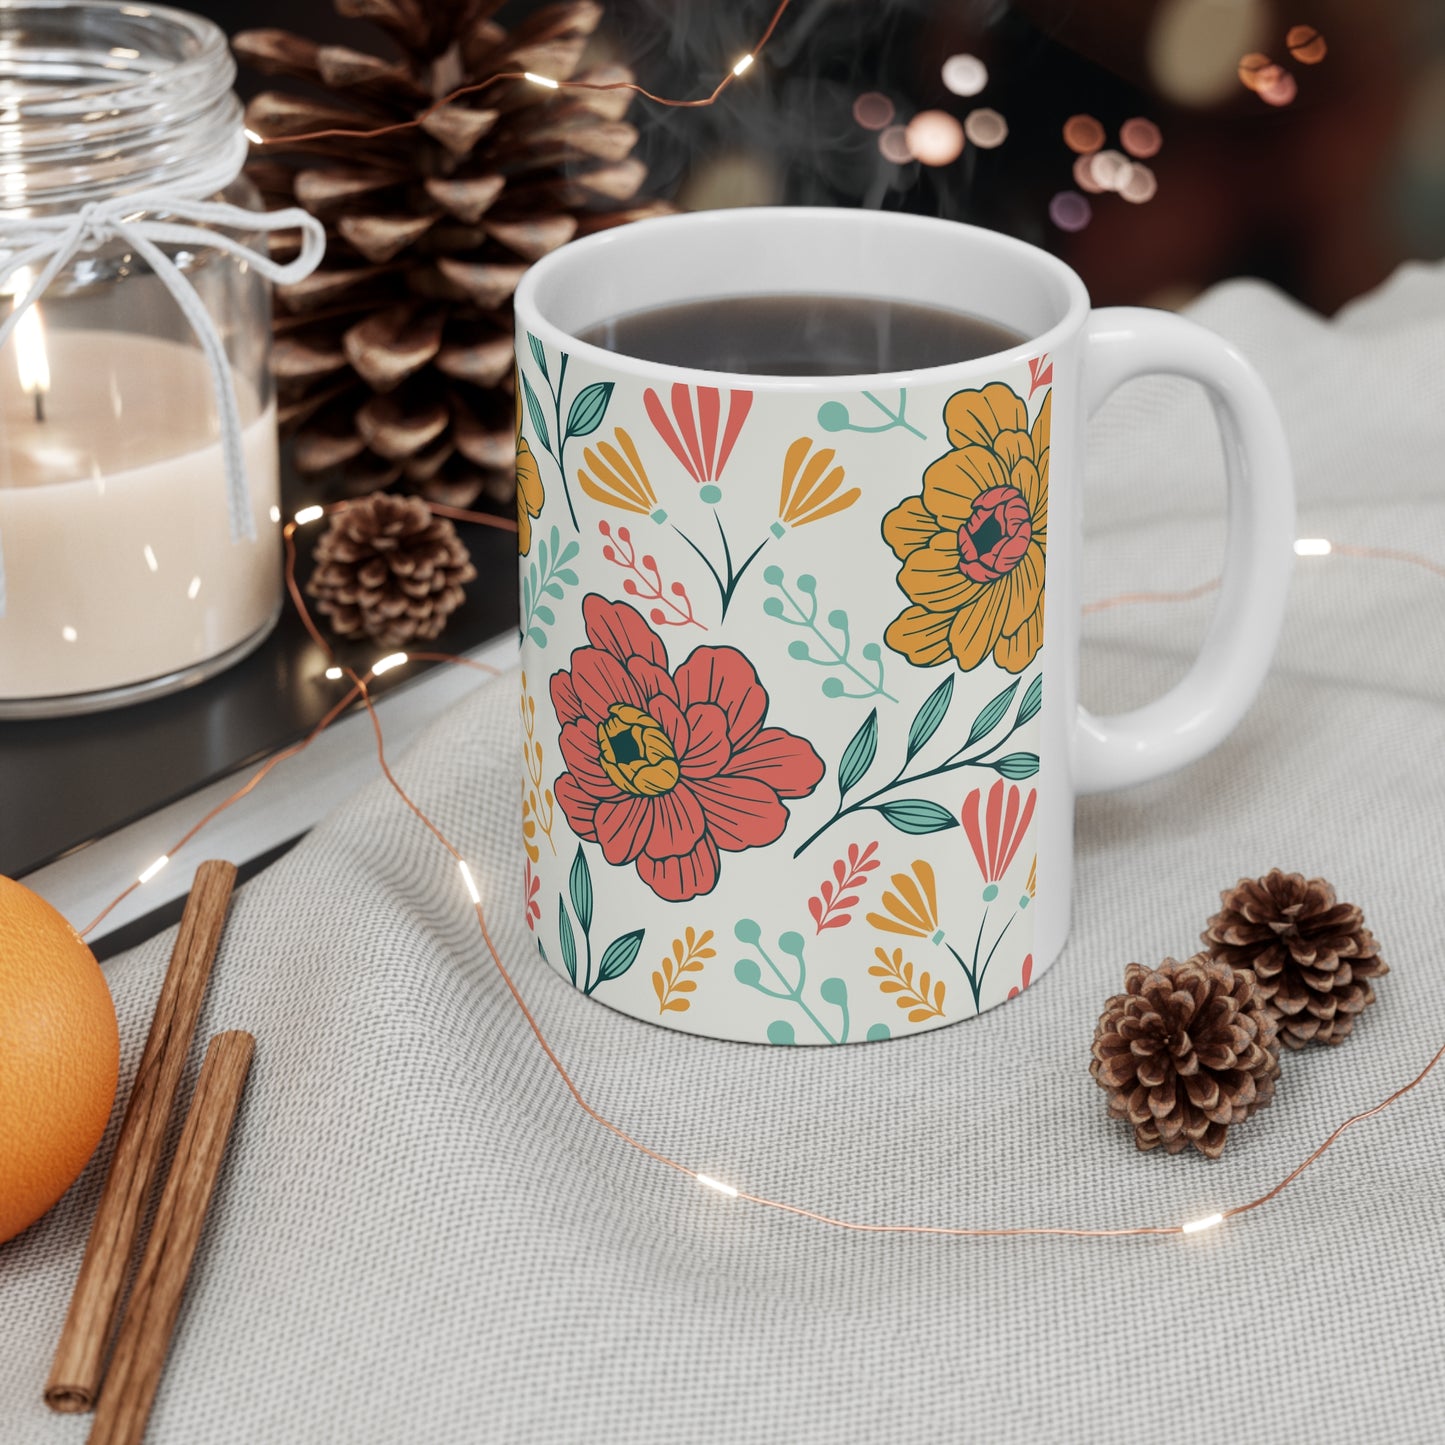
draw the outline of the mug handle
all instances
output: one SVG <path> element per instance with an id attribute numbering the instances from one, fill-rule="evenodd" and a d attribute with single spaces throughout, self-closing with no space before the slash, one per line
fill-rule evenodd
<path id="1" fill-rule="evenodd" d="M 1201 652 L 1185 678 L 1157 700 L 1124 714 L 1099 717 L 1079 707 L 1075 737 L 1075 780 L 1078 793 L 1107 791 L 1153 779 L 1194 761 L 1221 742 L 1243 717 L 1265 678 L 1282 625 L 1293 558 L 1294 504 L 1290 454 L 1280 419 L 1260 376 L 1235 348 L 1214 333 L 1171 313 L 1141 308 L 1103 308 L 1092 313 L 1085 331 L 1085 396 L 1090 416 L 1121 383 L 1144 374 L 1169 373 L 1195 380 L 1208 390 L 1222 435 L 1228 481 L 1228 541 L 1219 597 Z"/>

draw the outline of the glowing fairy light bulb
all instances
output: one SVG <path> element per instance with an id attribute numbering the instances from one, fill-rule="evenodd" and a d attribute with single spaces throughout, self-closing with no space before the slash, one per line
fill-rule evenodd
<path id="1" fill-rule="evenodd" d="M 750 52 L 739 58 L 732 68 L 732 74 L 735 76 L 740 76 L 754 63 L 754 57 Z"/>
<path id="2" fill-rule="evenodd" d="M 736 1187 L 702 1173 L 697 1173 L 693 1176 L 699 1184 L 731 1198 L 737 1198 L 740 1192 Z"/>
<path id="3" fill-rule="evenodd" d="M 524 74 L 525 79 L 541 87 L 559 90 L 560 86 L 557 80 L 533 72 L 527 71 Z"/>
<path id="4" fill-rule="evenodd" d="M 144 885 L 157 876 L 170 860 L 168 854 L 162 854 L 142 871 L 138 876 L 138 883 Z"/>
<path id="5" fill-rule="evenodd" d="M 461 874 L 471 900 L 475 904 L 480 904 L 482 899 L 470 869 L 466 861 L 459 858 L 458 863 Z"/>
<path id="6" fill-rule="evenodd" d="M 1212 1214 L 1186 1223 L 1181 1226 L 1181 1232 L 1185 1234 L 1193 1234 L 1213 1228 L 1223 1223 L 1224 1217 L 1222 1213 L 1217 1212 Z"/>
<path id="7" fill-rule="evenodd" d="M 294 520 L 297 525 L 305 525 L 324 516 L 324 507 L 314 504 L 302 508 L 294 515 Z"/>
<path id="8" fill-rule="evenodd" d="M 1297 556 L 1320 556 L 1329 555 L 1332 550 L 1332 543 L 1327 538 L 1299 538 L 1294 543 L 1294 551 Z"/>
<path id="9" fill-rule="evenodd" d="M 373 676 L 378 676 L 408 662 L 408 655 L 404 652 L 397 652 L 384 656 L 374 663 L 371 669 Z"/>

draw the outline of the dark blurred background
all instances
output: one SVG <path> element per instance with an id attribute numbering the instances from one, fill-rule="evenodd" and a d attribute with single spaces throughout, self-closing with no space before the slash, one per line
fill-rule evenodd
<path id="1" fill-rule="evenodd" d="M 1081 272 L 1097 303 L 1179 304 L 1219 278 L 1244 274 L 1266 278 L 1326 314 L 1381 281 L 1401 260 L 1445 255 L 1445 4 L 1440 0 L 793 0 L 762 60 L 713 108 L 677 112 L 638 101 L 629 114 L 651 173 L 648 190 L 690 208 L 777 202 L 863 205 L 940 214 L 1004 230 L 1059 253 Z M 596 48 L 631 66 L 649 89 L 675 96 L 701 95 L 758 38 L 777 0 L 607 0 Z M 226 28 L 281 26 L 374 52 L 386 43 L 369 25 L 339 18 L 328 0 L 190 0 Z M 503 24 L 543 7 L 520 0 L 497 11 Z"/>

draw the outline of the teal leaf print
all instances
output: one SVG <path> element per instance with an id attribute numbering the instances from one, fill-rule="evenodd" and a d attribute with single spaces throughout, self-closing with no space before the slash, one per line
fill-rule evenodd
<path id="1" fill-rule="evenodd" d="M 888 419 L 884 422 L 872 425 L 853 421 L 846 403 L 838 401 L 823 402 L 817 414 L 818 425 L 830 432 L 851 431 L 863 433 L 885 432 L 901 426 L 921 439 L 926 439 L 925 434 L 906 420 L 906 390 L 900 390 L 896 412 L 870 392 L 862 392 L 863 396 Z"/>
<path id="2" fill-rule="evenodd" d="M 911 761 L 933 736 L 942 722 L 950 706 L 955 680 L 951 674 L 925 701 L 916 714 L 910 728 L 905 761 Z"/>
<path id="3" fill-rule="evenodd" d="M 889 1025 L 885 1023 L 875 1023 L 869 1027 L 866 1033 L 866 1042 L 876 1042 L 891 1039 L 891 1031 Z"/>
<path id="4" fill-rule="evenodd" d="M 800 933 L 789 931 L 778 936 L 777 947 L 780 952 L 791 957 L 796 965 L 796 981 L 792 980 L 778 960 L 761 943 L 761 929 L 755 920 L 743 918 L 735 924 L 734 935 L 741 942 L 755 949 L 779 986 L 775 988 L 763 983 L 762 966 L 753 958 L 741 958 L 734 965 L 734 976 L 739 983 L 770 998 L 794 1004 L 828 1043 L 846 1043 L 850 1027 L 846 985 L 842 979 L 834 977 L 824 980 L 817 990 L 822 1002 L 838 1009 L 841 1015 L 839 1030 L 836 1034 L 825 1024 L 807 1000 L 806 941 Z M 771 1043 L 790 1043 L 794 1041 L 793 1025 L 777 1019 L 766 1030 Z"/>
<path id="5" fill-rule="evenodd" d="M 574 538 L 563 547 L 559 528 L 553 525 L 549 536 L 538 543 L 535 556 L 529 563 L 523 579 L 521 605 L 522 616 L 521 633 L 539 647 L 546 647 L 548 638 L 546 629 L 555 624 L 555 611 L 544 599 L 563 600 L 567 588 L 579 585 L 578 573 L 568 565 L 579 553 L 580 545 Z"/>
<path id="6" fill-rule="evenodd" d="M 529 332 L 527 337 L 531 353 L 544 379 L 549 379 L 548 365 L 544 348 L 539 338 Z"/>
<path id="7" fill-rule="evenodd" d="M 584 932 L 590 931 L 593 913 L 593 885 L 589 867 L 582 847 L 579 845 L 570 873 L 569 884 L 572 903 L 579 925 Z"/>
<path id="8" fill-rule="evenodd" d="M 1039 760 L 1036 754 L 1023 752 L 1008 755 L 990 764 L 993 769 L 1003 777 L 1012 780 L 1021 780 L 1032 776 L 1039 771 Z"/>
<path id="9" fill-rule="evenodd" d="M 848 745 L 839 764 L 837 778 L 841 800 L 866 775 L 876 756 L 878 737 L 878 713 L 875 707 Z"/>
<path id="10" fill-rule="evenodd" d="M 607 410 L 614 387 L 613 382 L 594 382 L 576 395 L 569 411 L 565 435 L 567 439 L 590 435 L 600 426 Z"/>
<path id="11" fill-rule="evenodd" d="M 563 961 L 570 979 L 575 987 L 577 956 L 575 939 L 570 919 L 567 913 L 564 900 L 559 894 L 559 940 Z"/>
<path id="12" fill-rule="evenodd" d="M 959 826 L 959 820 L 947 809 L 935 802 L 919 799 L 892 800 L 880 805 L 878 810 L 889 823 L 900 832 L 915 835 L 935 833 Z"/>
<path id="13" fill-rule="evenodd" d="M 1041 672 L 1034 677 L 1024 695 L 1016 716 L 1015 728 L 1022 726 L 1029 721 L 1039 712 L 1041 705 L 1043 677 Z"/>
<path id="14" fill-rule="evenodd" d="M 992 731 L 1006 714 L 1019 684 L 1016 678 L 1007 688 L 988 703 L 976 717 L 964 746 L 968 748 Z"/>
<path id="15" fill-rule="evenodd" d="M 747 987 L 754 988 L 766 992 L 761 986 L 761 967 L 755 959 L 744 958 L 736 961 L 734 968 L 734 975 L 738 982 Z"/>
<path id="16" fill-rule="evenodd" d="M 604 952 L 598 970 L 598 982 L 609 981 L 625 974 L 638 956 L 644 939 L 645 930 L 640 929 L 621 936 L 610 943 Z"/>
<path id="17" fill-rule="evenodd" d="M 810 633 L 822 650 L 816 655 L 807 641 L 799 637 L 788 645 L 789 658 L 827 669 L 843 669 L 861 684 L 862 691 L 848 691 L 845 679 L 835 675 L 822 679 L 821 690 L 826 698 L 864 699 L 879 696 L 893 702 L 898 701 L 884 688 L 884 667 L 881 647 L 875 642 L 865 643 L 860 650 L 861 656 L 875 674 L 871 677 L 854 662 L 852 654 L 853 641 L 847 612 L 836 608 L 827 614 L 827 627 L 838 635 L 836 643 L 818 622 L 819 609 L 815 578 L 806 574 L 798 576 L 795 583 L 797 595 L 788 588 L 782 568 L 771 564 L 763 573 L 765 583 L 778 589 L 781 595 L 765 598 L 762 609 L 767 616 Z"/>
<path id="18" fill-rule="evenodd" d="M 551 453 L 551 443 L 545 417 L 538 397 L 525 373 L 521 374 L 527 411 L 539 441 L 544 450 Z"/>

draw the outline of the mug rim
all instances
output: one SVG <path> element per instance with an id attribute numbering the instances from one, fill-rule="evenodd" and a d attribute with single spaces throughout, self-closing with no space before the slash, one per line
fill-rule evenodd
<path id="1" fill-rule="evenodd" d="M 1028 242 L 972 224 L 937 217 L 836 207 L 771 206 L 722 209 L 644 218 L 569 242 L 529 266 L 515 292 L 514 307 L 518 325 L 546 343 L 600 368 L 631 376 L 685 381 L 701 376 L 733 388 L 807 393 L 825 390 L 926 386 L 970 369 L 1002 367 L 1058 350 L 1084 324 L 1092 304 L 1080 276 L 1061 259 Z M 732 225 L 750 229 L 766 227 L 781 220 L 903 231 L 960 231 L 959 244 L 992 249 L 1017 263 L 1035 266 L 1061 285 L 1068 299 L 1064 314 L 1051 325 L 1002 350 L 930 367 L 849 374 L 785 375 L 734 372 L 650 361 L 585 342 L 543 314 L 538 291 L 567 268 L 599 263 L 607 251 L 634 245 L 636 236 L 665 226 L 681 232 Z"/>

